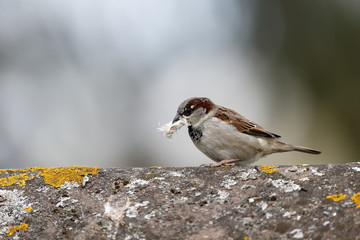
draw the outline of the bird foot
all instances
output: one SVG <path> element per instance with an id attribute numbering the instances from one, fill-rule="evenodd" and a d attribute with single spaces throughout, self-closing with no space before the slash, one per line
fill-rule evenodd
<path id="1" fill-rule="evenodd" d="M 207 167 L 213 167 L 228 166 L 233 166 L 236 164 L 234 163 L 240 160 L 237 159 L 227 159 L 223 160 L 219 162 L 211 164 L 204 164 L 200 166 Z"/>

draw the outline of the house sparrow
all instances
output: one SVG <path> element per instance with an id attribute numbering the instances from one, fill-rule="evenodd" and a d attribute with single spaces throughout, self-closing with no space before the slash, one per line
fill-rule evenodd
<path id="1" fill-rule="evenodd" d="M 210 166 L 233 165 L 234 163 L 244 165 L 249 164 L 266 155 L 282 152 L 296 151 L 313 154 L 319 154 L 322 152 L 308 148 L 285 143 L 279 140 L 280 136 L 264 129 L 257 124 L 248 120 L 233 110 L 220 106 L 216 105 L 208 98 L 195 98 L 186 99 L 178 108 L 177 113 L 172 123 L 173 127 L 169 126 L 169 135 L 181 128 L 184 124 L 188 125 L 188 130 L 190 137 L 197 148 L 217 163 L 206 166 Z"/>

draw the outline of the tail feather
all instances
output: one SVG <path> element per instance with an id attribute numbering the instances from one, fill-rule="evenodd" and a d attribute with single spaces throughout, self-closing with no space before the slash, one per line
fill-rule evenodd
<path id="1" fill-rule="evenodd" d="M 292 146 L 294 147 L 293 150 L 296 151 L 307 153 L 312 154 L 319 154 L 322 152 L 320 151 L 309 148 L 301 146 Z"/>

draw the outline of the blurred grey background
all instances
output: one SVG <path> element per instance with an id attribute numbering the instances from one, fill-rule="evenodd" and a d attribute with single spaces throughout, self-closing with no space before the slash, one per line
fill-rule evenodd
<path id="1" fill-rule="evenodd" d="M 296 153 L 276 154 L 263 159 L 256 164 L 335 163 L 358 161 L 360 129 L 359 94 L 360 86 L 360 1 L 262 1 L 258 0 L 232 1 L 200 0 L 196 1 L 166 0 L 147 1 L 143 0 L 114 1 L 64 0 L 59 1 L 37 0 L 30 1 L 12 0 L 0 0 L 0 168 L 42 167 L 80 165 L 110 167 L 152 166 L 197 166 L 211 161 L 194 147 L 184 127 L 170 140 L 162 136 L 157 130 L 158 125 L 172 120 L 179 104 L 191 96 L 207 96 L 218 104 L 232 108 L 265 128 L 282 136 L 284 141 L 315 148 L 324 152 L 318 156 Z"/>

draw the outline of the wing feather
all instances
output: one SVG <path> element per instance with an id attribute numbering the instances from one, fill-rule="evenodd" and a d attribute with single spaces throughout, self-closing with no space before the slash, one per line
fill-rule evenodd
<path id="1" fill-rule="evenodd" d="M 280 138 L 280 136 L 276 134 L 270 132 L 264 129 L 259 125 L 255 123 L 250 121 L 242 116 L 238 113 L 230 109 L 223 107 L 219 107 L 217 112 L 214 116 L 226 122 L 235 126 L 240 132 L 254 136 L 261 137 L 276 138 Z"/>

